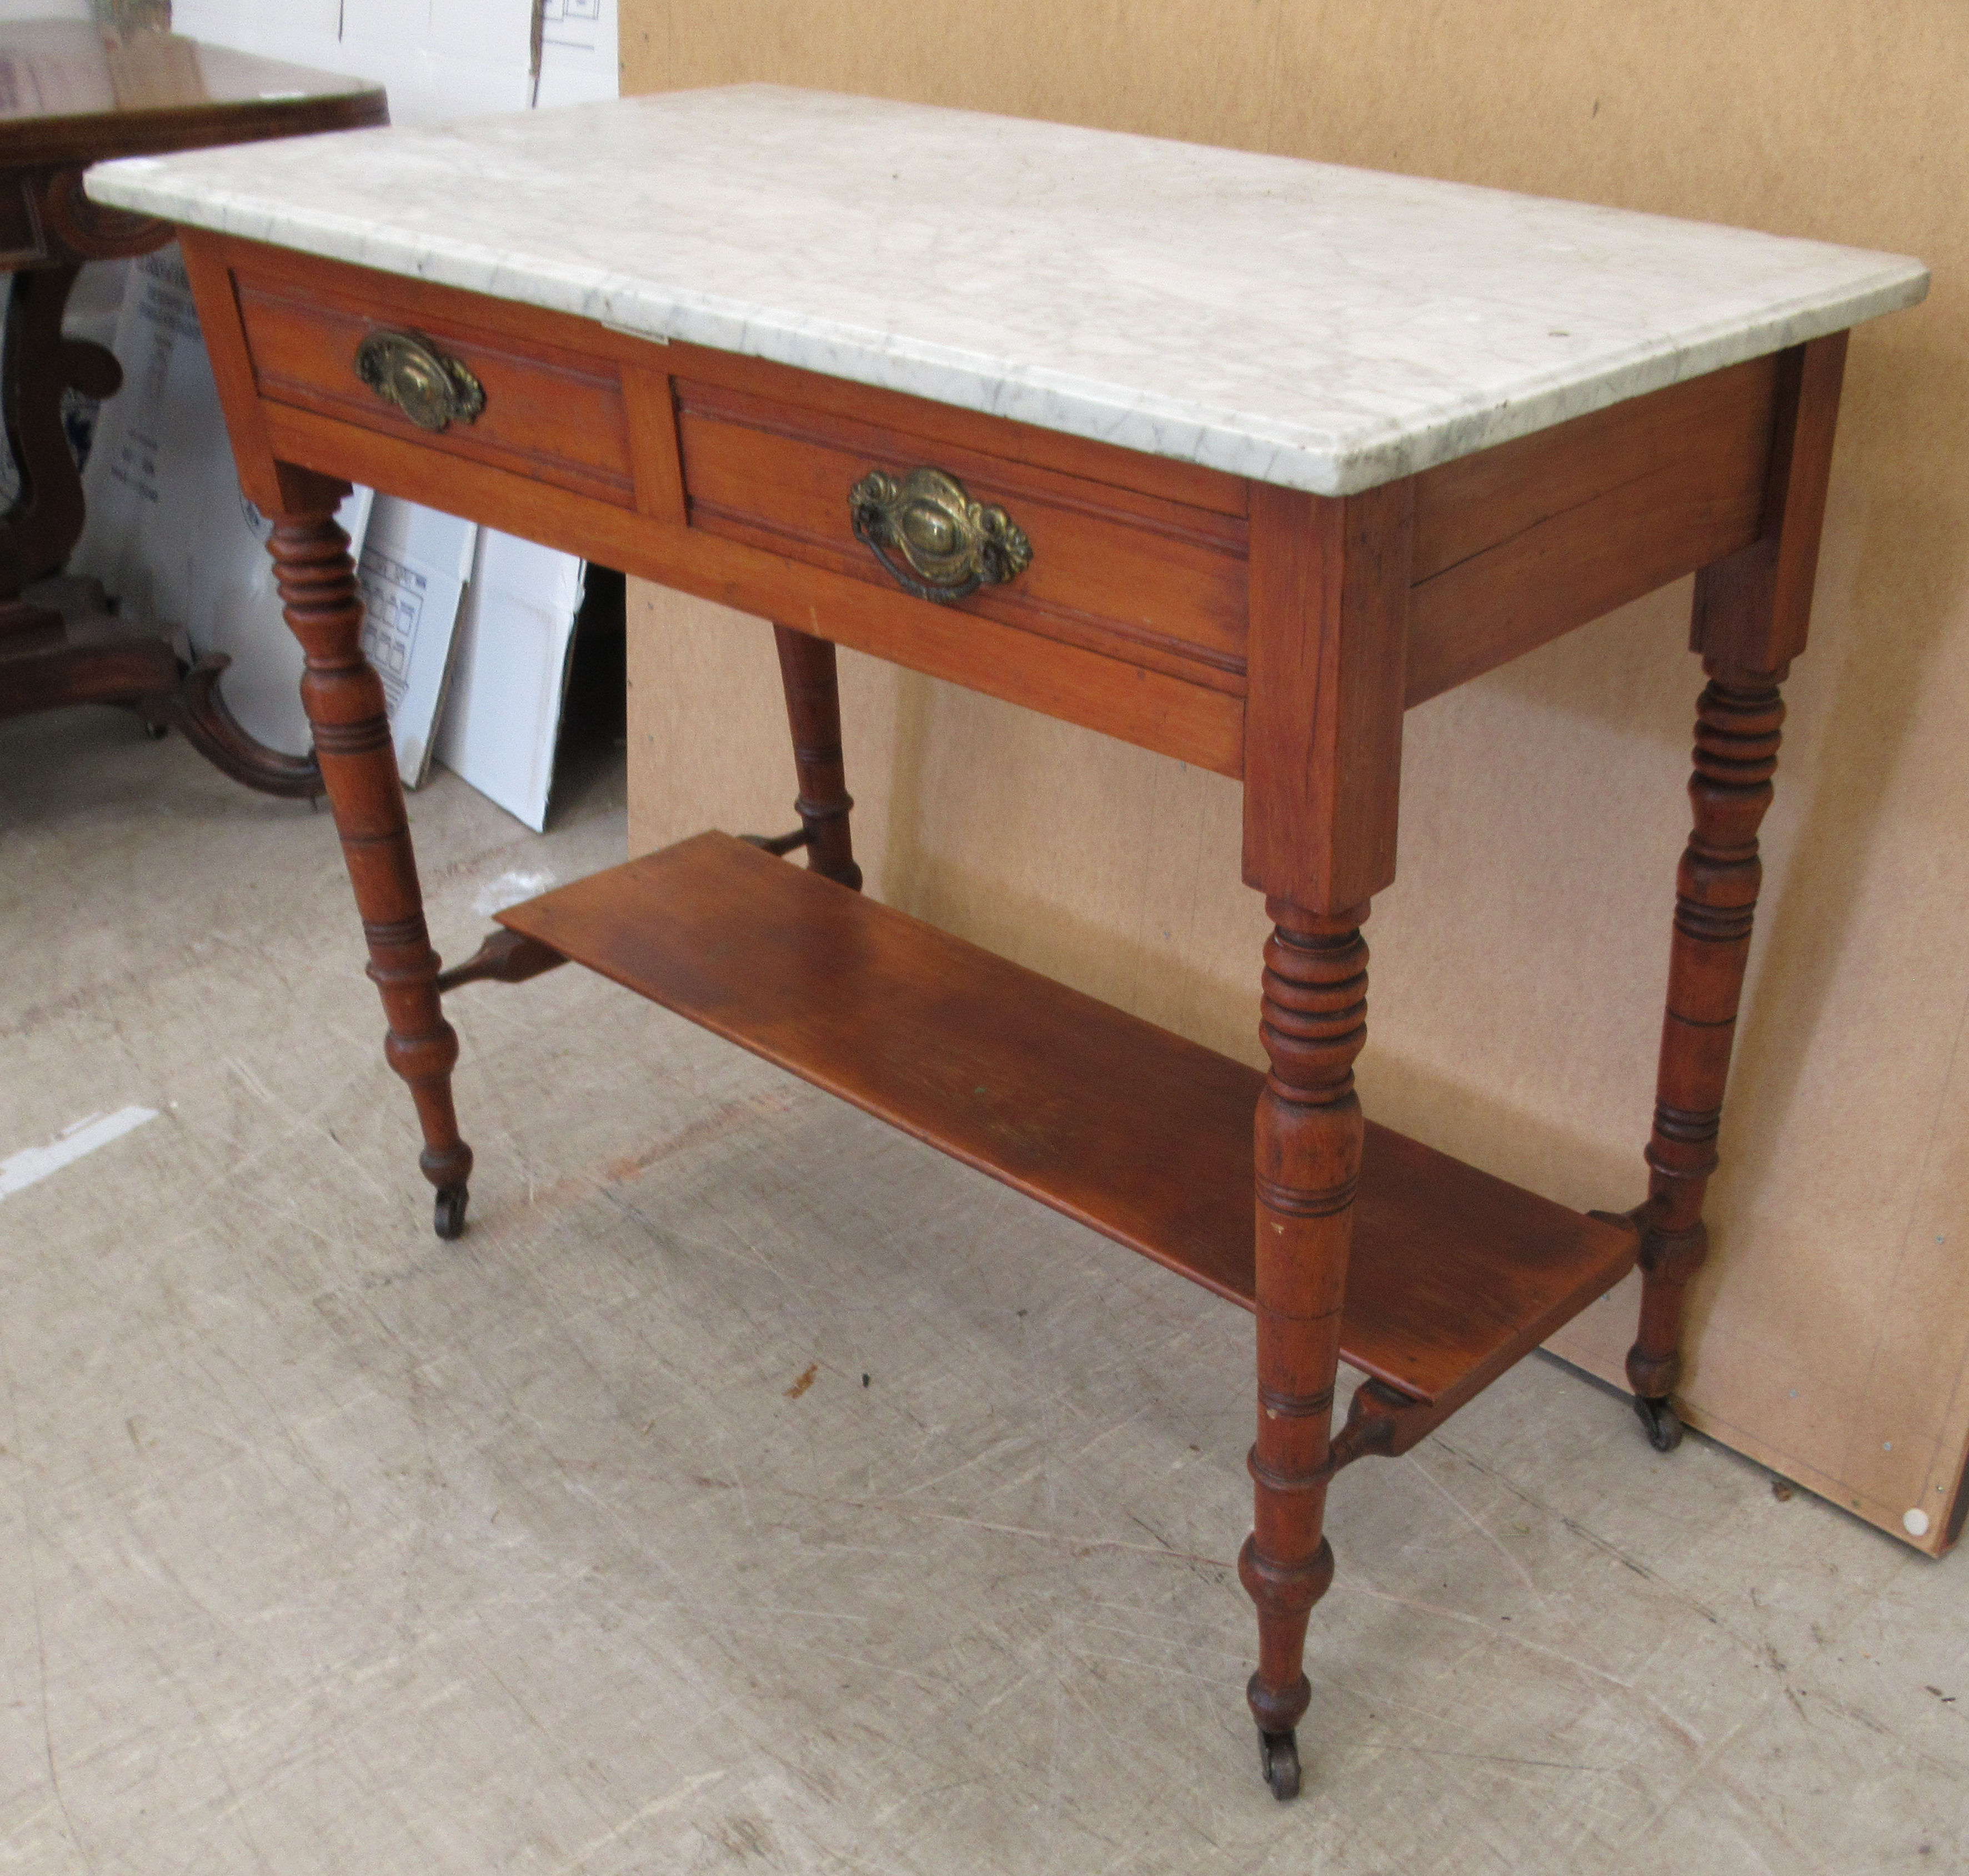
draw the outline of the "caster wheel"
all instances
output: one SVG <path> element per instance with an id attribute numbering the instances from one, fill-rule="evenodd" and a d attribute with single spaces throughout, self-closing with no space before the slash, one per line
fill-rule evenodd
<path id="1" fill-rule="evenodd" d="M 1684 1426 L 1669 1398 L 1652 1399 L 1638 1396 L 1634 1397 L 1634 1408 L 1645 1430 L 1650 1445 L 1656 1451 L 1665 1454 L 1675 1449 L 1682 1441 Z"/>
<path id="2" fill-rule="evenodd" d="M 463 1235 L 469 1189 L 463 1184 L 440 1189 L 435 1196 L 434 1225 L 436 1234 L 441 1240 L 454 1241 Z"/>
<path id="3" fill-rule="evenodd" d="M 1261 1774 L 1277 1800 L 1283 1802 L 1295 1798 L 1299 1793 L 1301 1774 L 1295 1732 L 1289 1730 L 1281 1732 L 1260 1732 Z"/>
<path id="4" fill-rule="evenodd" d="M 144 719 L 141 725 L 145 738 L 152 742 L 161 741 L 169 735 L 169 725 L 164 722 Z"/>

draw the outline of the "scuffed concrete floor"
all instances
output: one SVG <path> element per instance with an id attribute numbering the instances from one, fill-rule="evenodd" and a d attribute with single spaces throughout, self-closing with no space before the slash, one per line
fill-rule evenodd
<path id="1" fill-rule="evenodd" d="M 0 1157 L 96 1112 L 142 1103 L 161 1117 L 0 1203 L 0 1868 L 44 1875 L 799 1871 L 1033 1876 L 1163 1873 L 1822 1872 L 1961 1869 L 1969 1848 L 1969 1623 L 1958 1564 L 1934 1565 L 1700 1439 L 1659 1459 L 1618 1401 L 1552 1362 L 1527 1362 L 1407 1460 L 1364 1463 L 1335 1489 L 1336 1586 L 1315 1618 L 1307 1797 L 1282 1809 L 1261 1788 L 1241 1694 L 1254 1627 L 1231 1563 L 1247 1522 L 1250 1323 L 1195 1289 L 582 973 L 459 995 L 459 1107 L 480 1158 L 467 1241 L 438 1244 L 326 816 L 254 797 L 107 712 L 0 725 Z M 474 903 L 511 872 L 573 877 L 621 857 L 620 781 L 591 777 L 538 839 L 446 776 L 413 803 L 437 943 L 455 957 L 484 929 Z"/>

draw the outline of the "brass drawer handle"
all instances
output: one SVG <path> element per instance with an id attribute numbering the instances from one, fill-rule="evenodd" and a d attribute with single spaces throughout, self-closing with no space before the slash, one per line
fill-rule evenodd
<path id="1" fill-rule="evenodd" d="M 871 470 L 855 485 L 848 496 L 854 532 L 901 586 L 917 596 L 941 604 L 968 597 L 985 585 L 1008 582 L 1030 566 L 1033 555 L 1030 540 L 1003 508 L 973 501 L 957 477 L 927 466 L 913 469 L 900 480 L 878 470 Z"/>
<path id="2" fill-rule="evenodd" d="M 368 333 L 357 347 L 355 363 L 361 381 L 421 427 L 436 433 L 446 430 L 453 420 L 474 423 L 485 407 L 485 393 L 470 368 L 415 332 L 380 329 Z"/>

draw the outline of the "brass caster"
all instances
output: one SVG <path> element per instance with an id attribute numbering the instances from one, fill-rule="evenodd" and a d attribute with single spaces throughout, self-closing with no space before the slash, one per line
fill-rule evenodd
<path id="1" fill-rule="evenodd" d="M 1295 1732 L 1289 1730 L 1278 1732 L 1260 1732 L 1261 1774 L 1277 1800 L 1284 1802 L 1295 1798 L 1299 1793 L 1301 1774 Z"/>
<path id="2" fill-rule="evenodd" d="M 1638 1395 L 1633 1397 L 1633 1407 L 1646 1431 L 1649 1444 L 1656 1452 L 1665 1453 L 1673 1451 L 1682 1441 L 1684 1426 L 1669 1397 L 1651 1398 Z"/>
<path id="3" fill-rule="evenodd" d="M 434 1212 L 434 1229 L 438 1238 L 446 1241 L 456 1240 L 464 1234 L 469 1192 L 468 1186 L 462 1184 L 439 1189 L 436 1195 Z"/>

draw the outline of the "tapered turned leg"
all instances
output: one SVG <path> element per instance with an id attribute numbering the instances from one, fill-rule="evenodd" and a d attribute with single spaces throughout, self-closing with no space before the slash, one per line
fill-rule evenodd
<path id="1" fill-rule="evenodd" d="M 794 751 L 799 793 L 796 803 L 807 848 L 809 868 L 857 891 L 862 886 L 862 875 L 852 855 L 849 817 L 853 803 L 845 788 L 835 645 L 828 641 L 776 625 L 774 628 Z"/>
<path id="2" fill-rule="evenodd" d="M 382 687 L 361 651 L 362 606 L 346 537 L 332 518 L 339 486 L 324 485 L 323 507 L 290 511 L 276 520 L 269 543 L 287 621 L 307 654 L 301 693 L 368 944 L 370 975 L 381 992 L 387 1018 L 386 1060 L 410 1086 L 424 1132 L 420 1168 L 436 1190 L 436 1229 L 440 1238 L 455 1238 L 462 1232 L 472 1154 L 459 1134 L 449 1081 L 459 1051 L 456 1034 L 443 1018 L 436 982 L 440 960 L 430 944 Z"/>
<path id="3" fill-rule="evenodd" d="M 1240 1557 L 1240 1576 L 1257 1607 L 1260 1660 L 1247 1694 L 1260 1730 L 1267 1777 L 1280 1800 L 1296 1795 L 1299 1782 L 1295 1728 L 1310 1701 L 1302 1661 L 1310 1610 L 1328 1587 L 1335 1565 L 1322 1531 L 1341 1314 L 1364 1129 L 1351 1067 L 1364 1042 L 1367 950 L 1358 930 L 1367 907 L 1325 917 L 1275 898 L 1267 902 L 1276 930 L 1266 949 L 1260 1034 L 1271 1066 L 1256 1116 L 1258 1433 L 1248 1462 L 1255 1488 L 1254 1529 Z"/>
<path id="4" fill-rule="evenodd" d="M 1638 1412 L 1656 1449 L 1667 1452 L 1679 1443 L 1682 1427 L 1670 1399 L 1679 1381 L 1685 1287 L 1707 1254 L 1707 1231 L 1701 1216 L 1707 1182 L 1718 1164 L 1716 1143 L 1761 873 L 1757 832 L 1770 802 L 1783 713 L 1776 675 L 1732 671 L 1711 663 L 1698 711 L 1693 772 L 1689 784 L 1695 826 L 1679 868 L 1670 975 L 1653 1134 L 1646 1156 L 1651 1174 L 1639 1257 L 1643 1278 L 1639 1336 L 1626 1362 Z"/>

